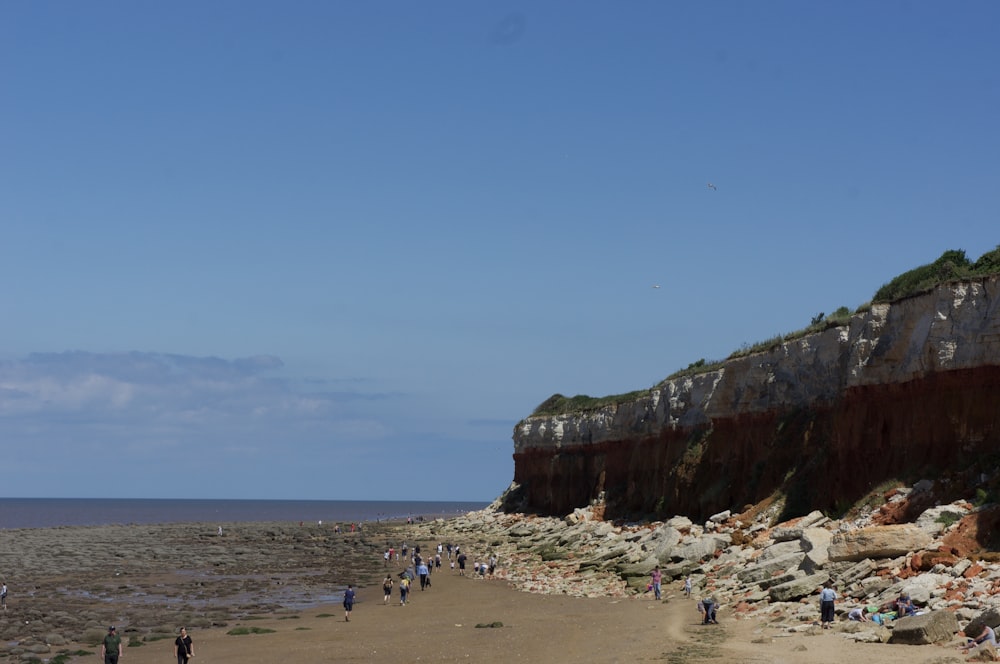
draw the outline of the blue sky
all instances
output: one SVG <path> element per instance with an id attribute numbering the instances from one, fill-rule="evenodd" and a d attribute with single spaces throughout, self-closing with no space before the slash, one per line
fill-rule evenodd
<path id="1" fill-rule="evenodd" d="M 890 278 L 957 248 L 975 258 L 1000 244 L 996 214 L 1000 208 L 1000 4 L 992 2 L 430 2 L 57 2 L 0 3 L 0 433 L 5 496 L 492 500 L 512 480 L 512 427 L 552 393 L 606 395 L 648 387 L 700 358 L 719 359 L 745 344 L 804 327 L 815 314 L 863 304 Z"/>

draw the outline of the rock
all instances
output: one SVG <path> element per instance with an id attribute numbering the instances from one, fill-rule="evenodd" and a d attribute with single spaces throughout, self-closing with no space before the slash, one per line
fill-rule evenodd
<path id="1" fill-rule="evenodd" d="M 820 586 L 830 578 L 825 574 L 815 574 L 790 581 L 773 587 L 769 590 L 769 596 L 772 601 L 793 601 L 809 595 L 815 593 Z"/>
<path id="2" fill-rule="evenodd" d="M 996 607 L 990 607 L 980 613 L 967 624 L 963 630 L 968 637 L 974 638 L 982 632 L 985 624 L 995 629 L 1000 623 L 1000 610 Z"/>
<path id="3" fill-rule="evenodd" d="M 991 643 L 984 643 L 976 647 L 976 648 L 969 657 L 970 661 L 998 661 L 998 654 L 996 649 Z"/>
<path id="4" fill-rule="evenodd" d="M 716 551 L 729 547 L 730 541 L 728 537 L 717 535 L 705 535 L 690 542 L 686 542 L 674 548 L 671 552 L 671 557 L 673 561 L 688 560 L 693 560 L 702 561 L 713 556 Z"/>
<path id="5" fill-rule="evenodd" d="M 777 543 L 797 540 L 801 537 L 802 529 L 798 527 L 776 527 L 771 532 L 771 539 Z"/>
<path id="6" fill-rule="evenodd" d="M 790 554 L 796 554 L 804 552 L 801 541 L 802 540 L 796 539 L 795 540 L 780 542 L 767 547 L 760 555 L 759 560 L 768 560 L 777 558 L 781 558 Z"/>
<path id="7" fill-rule="evenodd" d="M 875 569 L 875 563 L 869 559 L 865 559 L 842 571 L 837 576 L 838 582 L 842 584 L 849 584 L 859 582 L 870 576 Z"/>
<path id="8" fill-rule="evenodd" d="M 853 636 L 854 641 L 862 643 L 884 643 L 889 640 L 891 633 L 888 629 L 881 627 L 877 627 L 874 629 L 869 629 L 860 631 Z"/>
<path id="9" fill-rule="evenodd" d="M 951 504 L 931 507 L 923 512 L 915 521 L 915 525 L 923 530 L 933 537 L 942 533 L 948 525 L 958 521 L 971 511 L 967 502 L 960 501 Z"/>
<path id="10" fill-rule="evenodd" d="M 914 645 L 924 645 L 949 641 L 959 629 L 958 622 L 954 614 L 948 611 L 934 611 L 921 615 L 897 619 L 893 624 L 892 634 L 888 643 Z"/>
<path id="11" fill-rule="evenodd" d="M 658 562 L 654 557 L 650 557 L 642 561 L 631 564 L 618 564 L 615 568 L 622 577 L 626 579 L 633 577 L 649 577 L 652 571 Z"/>
<path id="12" fill-rule="evenodd" d="M 923 530 L 911 524 L 876 526 L 845 532 L 840 532 L 833 536 L 828 552 L 830 561 L 858 561 L 868 558 L 891 558 L 928 547 L 932 541 L 932 537 Z"/>
<path id="13" fill-rule="evenodd" d="M 666 521 L 666 525 L 679 531 L 685 531 L 690 530 L 694 523 L 687 516 L 675 516 Z"/>
<path id="14" fill-rule="evenodd" d="M 737 578 L 743 583 L 759 583 L 780 573 L 798 568 L 805 556 L 803 553 L 793 553 L 786 556 L 762 560 L 760 558 L 756 564 L 737 572 Z"/>
<path id="15" fill-rule="evenodd" d="M 966 558 L 958 561 L 955 565 L 953 565 L 949 571 L 949 574 L 955 577 L 961 577 L 972 565 L 972 561 Z"/>
<path id="16" fill-rule="evenodd" d="M 768 578 L 758 582 L 758 586 L 763 590 L 767 590 L 775 586 L 793 581 L 806 576 L 804 572 L 797 571 L 795 572 L 789 572 Z"/>

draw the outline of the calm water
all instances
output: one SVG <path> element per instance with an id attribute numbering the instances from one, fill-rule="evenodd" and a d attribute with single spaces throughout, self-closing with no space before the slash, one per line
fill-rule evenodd
<path id="1" fill-rule="evenodd" d="M 358 522 L 382 519 L 429 518 L 455 515 L 487 507 L 487 502 L 367 501 L 232 500 L 103 499 L 42 499 L 0 498 L 0 529 L 48 527 L 77 525 L 144 524 L 191 522 L 227 523 L 265 521 Z"/>

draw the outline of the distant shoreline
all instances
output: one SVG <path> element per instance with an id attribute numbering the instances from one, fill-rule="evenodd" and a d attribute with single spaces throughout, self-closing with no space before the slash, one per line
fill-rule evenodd
<path id="1" fill-rule="evenodd" d="M 215 524 L 269 522 L 346 524 L 426 518 L 448 517 L 485 508 L 489 502 L 461 501 L 376 501 L 342 500 L 321 501 L 233 499 L 81 499 L 59 498 L 0 498 L 0 529 L 59 527 L 63 526 L 140 525 L 190 523 Z"/>

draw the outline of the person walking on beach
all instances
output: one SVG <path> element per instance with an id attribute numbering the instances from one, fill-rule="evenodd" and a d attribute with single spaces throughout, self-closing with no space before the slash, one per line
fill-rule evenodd
<path id="1" fill-rule="evenodd" d="M 690 599 L 692 594 L 692 578 L 688 575 L 685 580 L 684 585 L 684 592 L 687 599 Z"/>
<path id="2" fill-rule="evenodd" d="M 390 600 L 393 582 L 391 576 L 387 574 L 387 575 L 383 582 L 384 600 L 384 604 L 388 604 L 389 599 Z"/>
<path id="3" fill-rule="evenodd" d="M 101 656 L 105 664 L 118 664 L 119 659 L 122 654 L 122 644 L 121 639 L 117 634 L 115 625 L 108 628 L 108 633 L 104 638 L 101 647 Z"/>
<path id="4" fill-rule="evenodd" d="M 186 628 L 180 627 L 179 635 L 175 640 L 174 649 L 174 653 L 178 664 L 187 664 L 189 658 L 194 656 L 193 645 L 192 639 L 187 633 Z"/>
<path id="5" fill-rule="evenodd" d="M 405 607 L 407 599 L 410 585 L 410 579 L 406 576 L 402 577 L 399 585 L 400 593 L 400 605 Z"/>
<path id="6" fill-rule="evenodd" d="M 832 582 L 828 580 L 824 585 L 820 593 L 821 623 L 823 629 L 829 629 L 832 625 L 834 621 L 835 607 L 835 602 L 837 595 L 832 586 Z"/>
<path id="7" fill-rule="evenodd" d="M 651 574 L 651 585 L 654 592 L 654 596 L 657 601 L 661 600 L 661 594 L 662 572 L 657 564 Z"/>
<path id="8" fill-rule="evenodd" d="M 417 573 L 419 577 L 420 581 L 420 587 L 422 591 L 429 585 L 428 578 L 428 569 L 427 565 L 422 561 L 417 567 Z"/>
<path id="9" fill-rule="evenodd" d="M 353 588 L 353 586 L 349 584 L 344 594 L 343 604 L 345 611 L 345 622 L 349 622 L 354 603 L 355 601 L 356 593 Z"/>
<path id="10" fill-rule="evenodd" d="M 457 557 L 457 561 L 459 565 L 459 573 L 461 576 L 465 576 L 465 565 L 467 557 L 464 553 L 459 553 Z"/>
<path id="11" fill-rule="evenodd" d="M 2 585 L 2 588 L 0 588 L 0 605 L 5 612 L 7 609 L 7 598 L 8 590 L 5 581 Z"/>

